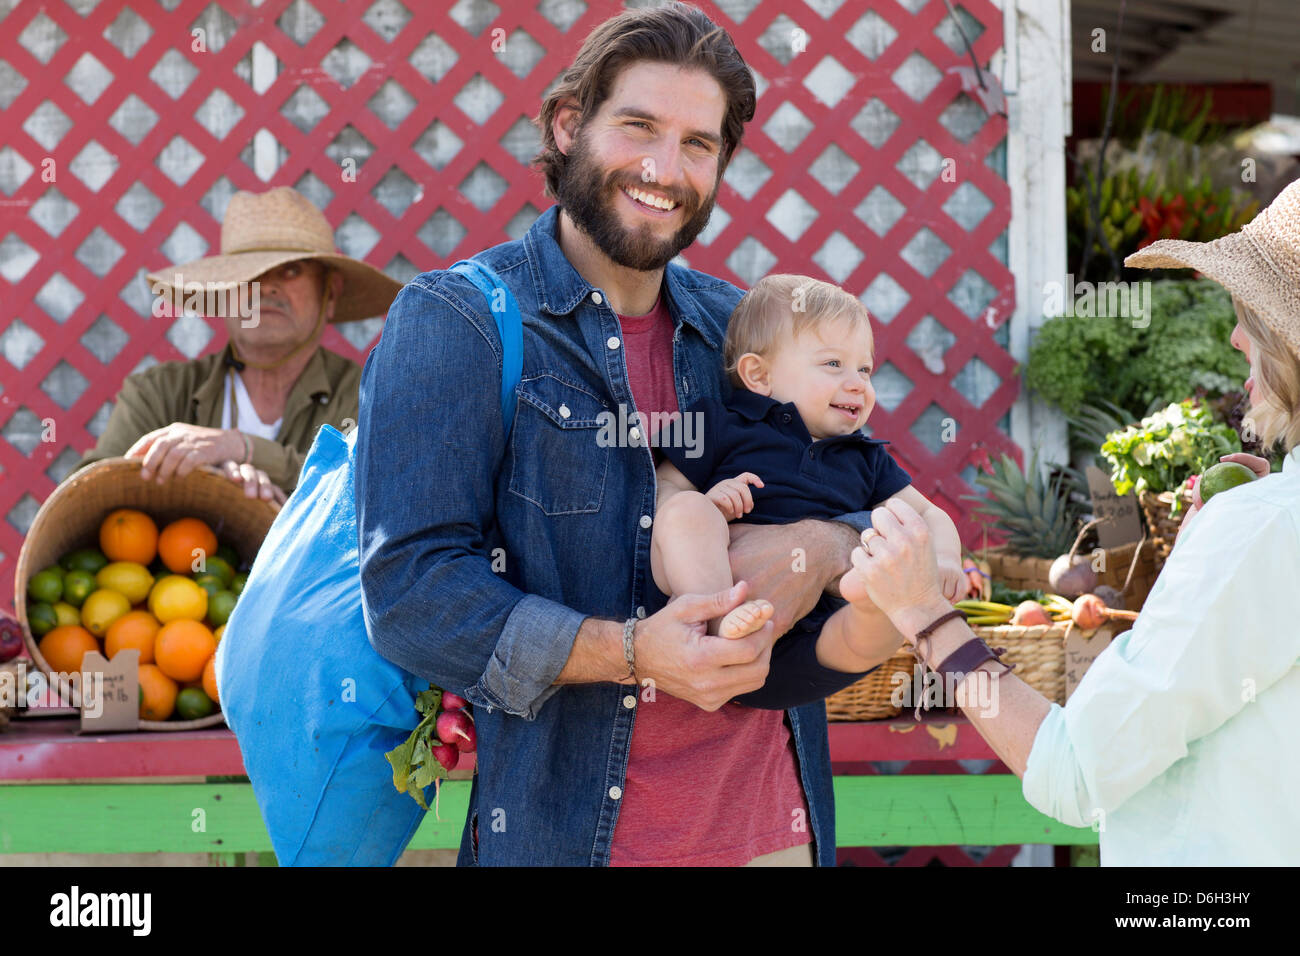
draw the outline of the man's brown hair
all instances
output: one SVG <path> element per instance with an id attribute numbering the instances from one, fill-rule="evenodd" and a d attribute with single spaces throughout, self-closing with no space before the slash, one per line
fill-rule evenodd
<path id="1" fill-rule="evenodd" d="M 706 71 L 719 83 L 726 97 L 718 175 L 722 175 L 742 137 L 744 126 L 755 114 L 756 91 L 753 76 L 726 31 L 712 22 L 702 10 L 679 1 L 655 8 L 627 10 L 600 24 L 588 35 L 572 64 L 560 77 L 533 122 L 539 127 L 543 142 L 541 152 L 532 160 L 546 174 L 546 195 L 555 198 L 568 158 L 556 145 L 552 123 L 562 103 L 572 98 L 578 101 L 583 123 L 592 118 L 609 94 L 615 79 L 623 69 L 638 61 L 662 62 Z"/>

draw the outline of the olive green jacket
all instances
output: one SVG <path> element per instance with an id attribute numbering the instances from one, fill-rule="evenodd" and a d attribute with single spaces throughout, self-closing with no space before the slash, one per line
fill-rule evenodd
<path id="1" fill-rule="evenodd" d="M 224 400 L 228 346 L 221 352 L 189 361 L 167 361 L 125 379 L 107 424 L 94 449 L 86 453 L 74 471 L 101 459 L 122 456 L 141 436 L 177 421 L 220 429 Z M 301 467 L 319 428 L 328 423 L 342 431 L 358 419 L 358 394 L 362 368 L 351 360 L 319 346 L 291 389 L 284 411 L 280 431 L 275 441 L 249 435 L 253 450 L 252 465 L 266 472 L 272 482 L 289 493 L 296 485 Z"/>

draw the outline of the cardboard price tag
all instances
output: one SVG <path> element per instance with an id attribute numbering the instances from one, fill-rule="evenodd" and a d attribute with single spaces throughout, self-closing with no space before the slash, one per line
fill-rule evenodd
<path id="1" fill-rule="evenodd" d="M 1121 496 L 1117 494 L 1109 477 L 1094 465 L 1085 469 L 1094 515 L 1102 521 L 1096 526 L 1101 548 L 1111 548 L 1138 541 L 1142 538 L 1142 528 L 1137 497 L 1132 493 Z"/>
<path id="2" fill-rule="evenodd" d="M 86 652 L 82 666 L 81 721 L 79 733 L 100 733 L 110 731 L 138 731 L 139 713 L 138 649 L 123 649 L 110 662 L 97 651 Z"/>
<path id="3" fill-rule="evenodd" d="M 1115 634 L 1115 629 L 1111 624 L 1107 624 L 1088 635 L 1077 627 L 1071 627 L 1064 646 L 1065 656 L 1066 696 L 1067 702 L 1093 662 L 1109 645 Z"/>

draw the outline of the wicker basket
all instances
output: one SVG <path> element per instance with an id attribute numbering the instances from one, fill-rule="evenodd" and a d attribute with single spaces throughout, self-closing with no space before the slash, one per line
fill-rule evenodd
<path id="1" fill-rule="evenodd" d="M 1005 663 L 1017 665 L 1014 671 L 1015 675 L 1050 700 L 1063 706 L 1066 698 L 1065 657 L 1065 640 L 1069 622 L 1060 622 L 1047 626 L 1029 626 L 1007 625 L 973 628 L 975 635 L 983 639 L 990 647 L 1007 649 L 1000 659 Z"/>
<path id="2" fill-rule="evenodd" d="M 248 498 L 240 487 L 215 469 L 200 467 L 182 479 L 174 477 L 162 485 L 140 480 L 141 460 L 116 458 L 98 462 L 80 471 L 56 488 L 39 510 L 20 549 L 15 576 L 15 604 L 27 648 L 37 668 L 48 674 L 52 670 L 41 654 L 27 622 L 27 583 L 30 577 L 72 549 L 98 546 L 98 530 L 105 516 L 119 508 L 133 508 L 146 512 L 161 526 L 180 517 L 197 516 L 208 522 L 220 540 L 230 543 L 244 560 L 250 560 L 259 548 L 278 510 L 265 500 Z M 168 731 L 196 729 L 223 723 L 221 712 L 193 721 L 140 721 L 139 729 Z M 65 700 L 75 699 L 65 680 L 60 688 Z"/>
<path id="3" fill-rule="evenodd" d="M 891 698 L 901 678 L 894 676 L 900 674 L 904 675 L 908 684 L 913 682 L 916 659 L 909 650 L 899 652 L 879 667 L 852 685 L 837 692 L 826 699 L 827 721 L 864 721 L 898 717 L 903 708 L 893 705 Z"/>
<path id="4" fill-rule="evenodd" d="M 1103 569 L 1097 572 L 1098 584 L 1112 587 L 1123 593 L 1126 609 L 1139 611 L 1153 587 L 1158 573 L 1152 541 L 1148 540 L 1105 549 Z M 991 549 L 983 555 L 989 563 L 992 577 L 1014 590 L 1033 590 L 1052 591 L 1049 578 L 1052 560 L 1041 558 L 1027 558 L 1014 555 L 1000 549 Z"/>
<path id="5" fill-rule="evenodd" d="M 1139 500 L 1149 531 L 1150 538 L 1153 544 L 1155 571 L 1157 576 L 1168 557 L 1178 533 L 1182 519 L 1193 504 L 1193 496 L 1190 490 L 1183 488 L 1176 494 L 1182 498 L 1182 505 L 1179 515 L 1175 517 L 1171 515 L 1176 493 L 1166 492 L 1156 494 L 1146 491 L 1140 493 Z"/>

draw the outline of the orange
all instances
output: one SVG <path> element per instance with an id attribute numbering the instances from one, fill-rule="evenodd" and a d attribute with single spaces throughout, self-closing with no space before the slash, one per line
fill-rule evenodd
<path id="1" fill-rule="evenodd" d="M 190 517 L 176 520 L 164 528 L 157 542 L 158 552 L 164 564 L 174 573 L 185 574 L 202 570 L 206 565 L 207 558 L 215 555 L 217 547 L 216 535 L 206 523 L 197 518 Z M 195 551 L 202 551 L 203 563 L 195 567 L 196 560 L 199 556 Z"/>
<path id="2" fill-rule="evenodd" d="M 216 642 L 211 631 L 200 622 L 187 619 L 177 619 L 162 626 L 155 639 L 155 661 L 163 673 L 177 681 L 184 682 L 198 681 L 201 677 L 205 663 L 216 651 Z"/>
<path id="3" fill-rule="evenodd" d="M 110 561 L 128 561 L 148 566 L 157 554 L 158 534 L 156 525 L 150 517 L 142 512 L 130 509 L 119 509 L 109 514 L 101 524 L 99 532 L 100 549 Z"/>
<path id="4" fill-rule="evenodd" d="M 114 621 L 107 630 L 105 642 L 105 654 L 111 660 L 121 650 L 134 648 L 140 651 L 139 664 L 149 664 L 154 662 L 154 644 L 160 625 L 156 618 L 147 611 L 136 610 L 128 613 Z"/>
<path id="5" fill-rule="evenodd" d="M 38 645 L 41 654 L 54 672 L 72 673 L 81 671 L 82 657 L 86 652 L 99 650 L 99 644 L 91 632 L 82 627 L 69 625 L 55 627 L 44 635 Z"/>
<path id="6" fill-rule="evenodd" d="M 202 685 L 203 689 L 213 701 L 219 705 L 220 703 L 217 691 L 217 684 L 215 670 L 215 655 L 205 664 L 202 676 Z"/>
<path id="7" fill-rule="evenodd" d="M 143 698 L 139 710 L 139 715 L 142 720 L 163 721 L 172 715 L 179 689 L 176 683 L 154 664 L 141 664 L 138 669 L 139 685 L 143 692 Z"/>

